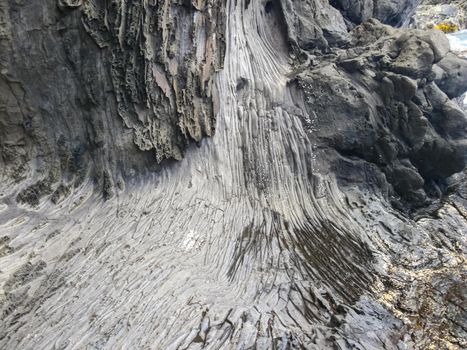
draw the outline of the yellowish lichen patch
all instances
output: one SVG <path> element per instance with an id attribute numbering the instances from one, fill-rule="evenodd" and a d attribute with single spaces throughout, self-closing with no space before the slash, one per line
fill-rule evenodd
<path id="1" fill-rule="evenodd" d="M 437 25 L 435 25 L 435 28 L 440 30 L 444 32 L 445 33 L 450 33 L 457 32 L 459 29 L 458 25 L 450 23 L 441 23 Z"/>

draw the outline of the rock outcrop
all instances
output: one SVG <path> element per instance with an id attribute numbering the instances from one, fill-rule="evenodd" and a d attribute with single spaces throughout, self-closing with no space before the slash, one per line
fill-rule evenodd
<path id="1" fill-rule="evenodd" d="M 356 2 L 308 0 L 204 0 L 188 1 L 62 0 L 39 3 L 10 0 L 0 0 L 0 314 L 0 349 L 56 348 L 139 349 L 340 349 L 465 348 L 464 309 L 466 233 L 466 115 L 454 100 L 467 89 L 466 62 L 451 53 L 445 35 L 436 30 L 397 29 L 416 3 L 412 1 L 360 1 Z"/>
<path id="2" fill-rule="evenodd" d="M 387 23 L 393 26 L 401 26 L 407 18 L 415 9 L 418 1 L 408 0 L 358 0 L 354 1 L 346 0 L 331 0 L 331 4 L 340 10 L 345 18 L 351 22 L 359 24 L 371 18 L 375 18 L 385 23 Z"/>
<path id="3" fill-rule="evenodd" d="M 117 183 L 122 183 L 122 178 L 144 169 L 154 169 L 163 159 L 180 159 L 189 142 L 199 142 L 203 136 L 212 136 L 215 125 L 212 90 L 214 72 L 221 68 L 224 55 L 224 26 L 225 10 L 220 2 L 200 1 L 195 4 L 172 1 L 154 3 L 115 1 L 49 1 L 43 4 L 2 1 L 1 10 L 4 26 L 2 38 L 1 90 L 3 113 L 0 119 L 1 127 L 2 182 L 12 187 L 25 178 L 36 179 L 20 192 L 17 198 L 21 202 L 37 205 L 43 196 L 61 197 L 60 193 L 54 193 L 57 187 L 70 192 L 89 177 L 97 180 L 107 197 L 111 196 Z"/>
<path id="4" fill-rule="evenodd" d="M 462 170 L 465 165 L 465 154 L 466 116 L 451 99 L 462 94 L 467 87 L 464 71 L 467 62 L 449 53 L 449 43 L 444 35 L 435 29 L 427 32 L 417 31 L 395 30 L 371 20 L 358 27 L 349 34 L 352 48 L 338 52 L 334 59 L 326 61 L 298 75 L 296 82 L 303 91 L 308 113 L 317 116 L 313 137 L 318 145 L 327 145 L 342 155 L 362 159 L 380 168 L 389 185 L 388 192 L 389 197 L 397 196 L 416 206 L 426 205 L 431 199 L 429 193 L 438 193 L 438 189 L 449 176 Z M 340 167 L 336 166 L 334 171 L 338 176 Z"/>

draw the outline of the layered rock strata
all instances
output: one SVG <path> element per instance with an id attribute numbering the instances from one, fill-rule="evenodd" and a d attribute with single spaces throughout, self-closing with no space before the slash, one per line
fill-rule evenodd
<path id="1" fill-rule="evenodd" d="M 205 349 L 460 348 L 465 346 L 464 310 L 466 229 L 465 158 L 466 115 L 452 99 L 466 90 L 466 62 L 451 54 L 445 36 L 438 31 L 394 29 L 372 18 L 348 32 L 350 18 L 341 5 L 312 0 L 252 1 L 71 1 L 47 2 L 47 6 L 5 0 L 0 3 L 2 76 L 1 113 L 2 177 L 0 217 L 0 347 L 10 349 L 74 348 Z M 396 8 L 402 14 L 410 3 L 402 1 Z"/>

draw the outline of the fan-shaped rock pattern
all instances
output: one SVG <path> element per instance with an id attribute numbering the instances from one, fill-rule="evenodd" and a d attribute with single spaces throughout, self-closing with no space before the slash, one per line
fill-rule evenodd
<path id="1" fill-rule="evenodd" d="M 251 349 L 416 348 L 465 346 L 465 331 L 462 327 L 466 240 L 465 113 L 450 99 L 467 87 L 461 77 L 464 62 L 448 53 L 445 36 L 437 31 L 398 30 L 372 19 L 348 32 L 342 14 L 325 1 L 262 1 L 240 0 L 212 1 L 75 1 L 63 0 L 40 8 L 36 4 L 0 1 L 0 21 L 6 24 L 2 33 L 0 119 L 2 172 L 0 216 L 0 347 L 10 349 Z M 35 71 L 25 66 L 36 59 L 42 66 Z M 177 162 L 156 163 L 166 158 L 181 159 Z M 37 42 L 25 38 L 37 34 Z"/>

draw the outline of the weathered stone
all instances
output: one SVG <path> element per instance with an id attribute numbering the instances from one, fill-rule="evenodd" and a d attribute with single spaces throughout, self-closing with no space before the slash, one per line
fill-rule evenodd
<path id="1" fill-rule="evenodd" d="M 374 8 L 374 0 L 359 0 L 355 1 L 349 0 L 335 0 L 330 3 L 340 10 L 344 15 L 347 18 L 354 23 L 359 24 L 367 20 L 373 16 Z"/>
<path id="2" fill-rule="evenodd" d="M 451 98 L 457 97 L 464 93 L 467 89 L 467 60 L 460 58 L 453 54 L 449 53 L 440 61 L 436 64 L 445 72 L 441 77 L 438 76 L 436 80 L 437 85 Z"/>
<path id="3" fill-rule="evenodd" d="M 434 61 L 435 63 L 439 61 L 446 56 L 446 55 L 450 50 L 450 46 L 449 41 L 445 34 L 441 31 L 437 29 L 433 29 L 426 31 L 422 31 L 417 33 L 420 38 L 428 43 L 433 51 L 434 55 Z"/>
<path id="4" fill-rule="evenodd" d="M 391 183 L 392 183 L 396 191 L 403 196 L 418 190 L 422 188 L 424 184 L 424 179 L 418 172 L 416 168 L 406 161 L 405 164 L 401 163 L 391 164 L 386 170 L 386 175 Z"/>
<path id="5" fill-rule="evenodd" d="M 395 98 L 401 101 L 410 101 L 414 96 L 416 92 L 417 88 L 417 82 L 414 80 L 406 76 L 397 75 L 393 74 L 389 74 L 388 77 L 393 83 L 394 87 Z"/>
<path id="6" fill-rule="evenodd" d="M 462 302 L 467 196 L 465 173 L 466 152 L 465 115 L 436 84 L 460 84 L 458 77 L 448 74 L 435 60 L 444 53 L 430 33 L 390 27 L 373 18 L 354 27 L 369 16 L 370 1 L 284 0 L 157 0 L 48 0 L 40 2 L 0 0 L 0 349 L 92 348 L 97 349 L 233 349 L 416 349 L 465 347 Z M 384 22 L 399 25 L 415 2 L 374 0 L 373 12 Z"/>
<path id="7" fill-rule="evenodd" d="M 444 120 L 440 123 L 445 133 L 454 139 L 464 138 L 467 132 L 467 116 L 465 112 L 460 108 L 458 104 L 452 101 L 447 101 L 442 107 L 442 113 Z"/>
<path id="8" fill-rule="evenodd" d="M 378 19 L 383 22 L 396 26 L 401 25 L 404 21 L 411 13 L 415 8 L 416 3 L 411 0 L 374 0 L 374 17 Z"/>
<path id="9" fill-rule="evenodd" d="M 432 65 L 434 61 L 434 56 L 433 51 L 430 45 L 421 39 L 408 33 L 404 34 L 395 41 L 393 50 L 396 52 L 396 57 L 391 64 L 390 68 L 393 72 L 403 74 L 415 78 L 421 78 L 426 76 L 431 70 Z"/>

